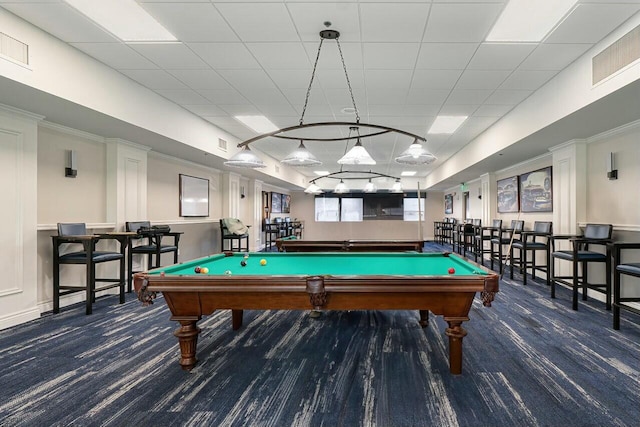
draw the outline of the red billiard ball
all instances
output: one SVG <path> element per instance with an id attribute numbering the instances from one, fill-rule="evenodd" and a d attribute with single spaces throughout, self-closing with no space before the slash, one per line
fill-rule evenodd
<path id="1" fill-rule="evenodd" d="M 452 267 L 448 269 L 448 273 L 450 274 L 454 274 L 455 273 L 455 269 Z"/>
<path id="2" fill-rule="evenodd" d="M 202 267 L 198 266 L 194 268 L 194 272 L 198 274 L 199 273 L 201 272 L 201 268 Z"/>

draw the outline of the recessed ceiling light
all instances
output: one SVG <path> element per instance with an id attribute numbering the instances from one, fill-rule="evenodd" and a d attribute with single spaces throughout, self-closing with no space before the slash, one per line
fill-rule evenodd
<path id="1" fill-rule="evenodd" d="M 513 42 L 540 42 L 558 23 L 577 2 L 577 0 L 553 0 L 549 1 L 531 0 L 510 0 L 507 4 L 501 15 L 487 37 L 486 41 Z"/>
<path id="2" fill-rule="evenodd" d="M 344 114 L 355 114 L 356 111 L 354 107 L 345 107 L 341 109 L 341 112 Z"/>
<path id="3" fill-rule="evenodd" d="M 248 115 L 246 116 L 235 116 L 235 118 L 246 126 L 258 133 L 265 133 L 272 132 L 278 130 L 277 126 L 276 126 L 268 119 L 264 116 L 260 115 Z"/>
<path id="4" fill-rule="evenodd" d="M 322 171 L 314 171 L 314 173 L 318 176 L 322 176 L 329 175 L 330 173 L 329 171 L 325 171 L 321 170 Z"/>
<path id="5" fill-rule="evenodd" d="M 137 3 L 133 0 L 64 0 L 71 6 L 106 30 L 125 42 L 156 42 L 177 41 L 176 37 L 167 30 Z"/>
<path id="6" fill-rule="evenodd" d="M 467 118 L 469 116 L 437 116 L 428 132 L 430 134 L 450 134 L 454 133 Z"/>
<path id="7" fill-rule="evenodd" d="M 401 176 L 415 176 L 417 172 L 415 171 L 403 171 L 401 174 Z"/>

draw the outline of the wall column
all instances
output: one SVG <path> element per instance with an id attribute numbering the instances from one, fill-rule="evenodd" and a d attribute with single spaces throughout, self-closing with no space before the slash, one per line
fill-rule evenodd
<path id="1" fill-rule="evenodd" d="M 586 221 L 587 165 L 587 149 L 585 140 L 573 140 L 550 148 L 553 155 L 553 216 L 554 234 L 576 234 L 579 230 L 578 223 Z"/>
<path id="2" fill-rule="evenodd" d="M 493 191 L 492 190 L 492 182 L 495 181 L 495 173 L 486 173 L 480 176 L 481 180 L 482 211 L 482 216 L 481 220 L 483 226 L 490 226 L 490 222 L 493 218 L 497 209 L 496 208 L 497 200 Z"/>
<path id="3" fill-rule="evenodd" d="M 255 249 L 262 250 L 264 242 L 262 240 L 262 199 L 263 181 L 259 180 L 250 180 L 250 184 L 249 187 L 251 200 L 253 201 L 251 214 L 252 222 L 252 228 L 250 233 L 253 234 L 252 239 L 253 245 Z"/>

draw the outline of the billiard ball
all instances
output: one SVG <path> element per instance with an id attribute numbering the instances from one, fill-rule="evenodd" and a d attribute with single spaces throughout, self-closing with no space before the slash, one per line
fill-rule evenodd
<path id="1" fill-rule="evenodd" d="M 230 275 L 233 273 L 229 270 L 227 270 L 223 273 L 226 275 Z"/>
<path id="2" fill-rule="evenodd" d="M 201 272 L 201 268 L 202 267 L 198 266 L 194 268 L 194 272 L 197 274 Z"/>
<path id="3" fill-rule="evenodd" d="M 448 273 L 450 274 L 454 274 L 455 273 L 455 269 L 452 267 L 448 269 Z"/>
<path id="4" fill-rule="evenodd" d="M 263 266 L 265 266 L 267 263 L 266 259 L 261 259 L 260 261 L 260 265 Z"/>
<path id="5" fill-rule="evenodd" d="M 200 273 L 203 274 L 208 274 L 209 270 L 207 267 L 203 267 L 200 269 Z"/>
<path id="6" fill-rule="evenodd" d="M 244 260 L 243 259 L 240 263 L 241 266 L 245 267 L 247 264 L 248 263 Z"/>
<path id="7" fill-rule="evenodd" d="M 165 272 L 164 271 L 160 273 L 161 278 L 162 277 L 165 277 Z"/>

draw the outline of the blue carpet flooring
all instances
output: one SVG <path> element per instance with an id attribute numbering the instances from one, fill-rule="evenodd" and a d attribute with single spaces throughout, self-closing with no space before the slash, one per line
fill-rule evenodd
<path id="1" fill-rule="evenodd" d="M 190 372 L 183 372 L 178 365 L 179 348 L 172 333 L 177 327 L 161 297 L 153 306 L 144 307 L 130 294 L 125 305 L 118 305 L 116 296 L 98 299 L 92 316 L 85 316 L 83 304 L 0 332 L 0 426 L 506 426 L 638 426 L 640 422 L 640 317 L 624 312 L 620 332 L 611 329 L 611 315 L 600 301 L 581 303 L 579 312 L 570 309 L 570 292 L 562 287 L 553 301 L 545 284 L 534 282 L 525 287 L 518 281 L 503 280 L 492 308 L 485 308 L 477 296 L 465 327 L 463 375 L 449 375 L 446 322 L 432 315 L 429 328 L 421 329 L 416 312 L 390 311 L 332 311 L 315 320 L 303 311 L 246 311 L 243 329 L 232 332 L 230 311 L 220 311 L 202 320 L 198 348 L 199 364 Z"/>

